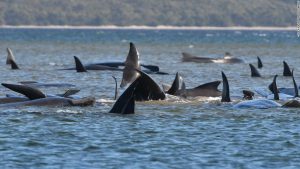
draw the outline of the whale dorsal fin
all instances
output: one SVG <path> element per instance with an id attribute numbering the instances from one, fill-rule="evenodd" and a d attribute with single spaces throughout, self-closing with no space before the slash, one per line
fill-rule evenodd
<path id="1" fill-rule="evenodd" d="M 13 60 L 10 61 L 11 67 L 11 69 L 15 70 L 19 69 L 19 68 L 15 61 Z"/>
<path id="2" fill-rule="evenodd" d="M 296 82 L 294 76 L 294 70 L 292 70 L 292 78 L 294 87 L 295 93 L 294 97 L 299 97 L 299 90 Z"/>
<path id="3" fill-rule="evenodd" d="M 11 61 L 15 61 L 15 58 L 11 49 L 9 48 L 7 48 L 7 57 L 6 64 L 11 64 Z"/>
<path id="4" fill-rule="evenodd" d="M 276 81 L 277 80 L 277 76 L 279 75 L 275 75 L 273 79 L 272 85 L 272 89 L 274 93 L 274 100 L 279 100 L 279 95 Z"/>
<path id="5" fill-rule="evenodd" d="M 74 56 L 75 63 L 76 67 L 76 71 L 79 72 L 87 72 L 86 68 L 84 67 L 82 63 L 78 57 Z"/>
<path id="6" fill-rule="evenodd" d="M 162 90 L 159 86 L 152 78 L 142 71 L 141 71 L 137 69 L 136 70 L 140 75 L 139 85 L 137 85 L 135 93 L 135 100 L 138 101 L 159 100 L 164 100 L 166 97 L 165 93 Z"/>
<path id="7" fill-rule="evenodd" d="M 206 83 L 199 86 L 193 89 L 207 89 L 218 90 L 218 86 L 220 85 L 221 81 L 215 81 L 207 83 Z"/>
<path id="8" fill-rule="evenodd" d="M 286 63 L 288 62 L 283 61 L 284 66 L 283 75 L 284 76 L 292 76 L 292 73 L 288 64 Z"/>
<path id="9" fill-rule="evenodd" d="M 130 43 L 130 47 L 129 52 L 126 59 L 125 64 L 125 66 L 123 70 L 123 75 L 122 80 L 120 86 L 122 88 L 126 86 L 128 84 L 132 82 L 137 78 L 138 74 L 135 70 L 135 69 L 139 69 L 140 71 L 139 54 L 139 53 L 135 46 L 131 41 Z"/>
<path id="10" fill-rule="evenodd" d="M 263 66 L 263 64 L 259 56 L 257 56 L 258 63 L 258 67 L 260 70 Z"/>
<path id="11" fill-rule="evenodd" d="M 251 77 L 261 77 L 261 76 L 257 69 L 251 64 L 249 64 L 251 71 Z"/>
<path id="12" fill-rule="evenodd" d="M 142 77 L 138 77 L 122 94 L 117 100 L 110 111 L 109 112 L 109 113 L 126 114 L 134 114 L 135 112 L 135 101 L 134 97 L 135 93 L 135 90 L 137 86 L 140 82 L 140 78 Z"/>
<path id="13" fill-rule="evenodd" d="M 226 75 L 225 76 L 224 72 L 222 72 L 222 78 L 223 84 L 222 97 L 221 102 L 231 102 L 230 96 L 230 92 L 229 85 Z"/>
<path id="14" fill-rule="evenodd" d="M 46 96 L 44 93 L 39 90 L 39 89 L 24 85 L 11 84 L 3 83 L 2 83 L 3 86 L 11 90 L 24 95 L 31 100 L 43 98 L 47 97 Z"/>
<path id="15" fill-rule="evenodd" d="M 58 96 L 64 97 L 68 97 L 73 95 L 79 92 L 81 90 L 77 89 L 70 89 L 66 90 L 63 94 L 58 94 Z"/>
<path id="16" fill-rule="evenodd" d="M 171 95 L 173 95 L 179 90 L 180 84 L 180 76 L 178 72 L 177 72 L 174 80 L 172 84 L 170 89 L 165 93 L 167 93 Z"/>

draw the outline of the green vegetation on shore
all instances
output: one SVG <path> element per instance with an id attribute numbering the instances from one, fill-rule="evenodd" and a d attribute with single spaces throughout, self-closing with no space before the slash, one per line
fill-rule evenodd
<path id="1" fill-rule="evenodd" d="M 159 25 L 184 26 L 296 26 L 296 10 L 296 0 L 146 0 L 55 0 L 2 0 L 0 3 L 0 25 L 72 25 L 76 26 L 81 25 L 97 26 L 104 25 L 115 25 L 119 26 L 138 25 L 156 26 Z"/>

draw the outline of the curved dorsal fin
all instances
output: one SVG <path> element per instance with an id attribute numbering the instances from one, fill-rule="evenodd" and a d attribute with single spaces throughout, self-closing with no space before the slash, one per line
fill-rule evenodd
<path id="1" fill-rule="evenodd" d="M 231 102 L 230 96 L 230 92 L 229 85 L 226 75 L 225 76 L 224 72 L 222 72 L 223 88 L 222 93 L 222 97 L 221 102 Z"/>
<path id="2" fill-rule="evenodd" d="M 294 70 L 292 70 L 292 78 L 294 87 L 295 93 L 294 97 L 299 97 L 299 90 L 296 82 L 294 76 Z"/>
<path id="3" fill-rule="evenodd" d="M 251 64 L 249 64 L 251 71 L 251 77 L 261 77 L 261 76 L 257 69 Z"/>
<path id="4" fill-rule="evenodd" d="M 15 61 L 13 60 L 10 61 L 11 67 L 11 69 L 15 70 L 19 69 L 19 68 Z"/>
<path id="5" fill-rule="evenodd" d="M 78 57 L 74 56 L 76 68 L 77 73 L 78 72 L 87 72 L 86 68 L 84 67 L 82 63 Z"/>
<path id="6" fill-rule="evenodd" d="M 114 100 L 116 100 L 118 96 L 118 85 L 117 80 L 115 76 L 112 76 L 115 82 L 115 91 Z"/>
<path id="7" fill-rule="evenodd" d="M 193 89 L 209 89 L 218 90 L 218 86 L 220 85 L 221 81 L 215 81 L 207 83 L 206 83 L 199 86 Z"/>
<path id="8" fill-rule="evenodd" d="M 284 76 L 292 76 L 292 73 L 288 64 L 286 63 L 288 62 L 283 61 L 284 66 L 283 75 Z"/>
<path id="9" fill-rule="evenodd" d="M 275 75 L 273 79 L 272 86 L 272 87 L 274 94 L 274 100 L 279 100 L 279 95 L 276 81 L 277 80 L 277 76 L 279 75 Z"/>
<path id="10" fill-rule="evenodd" d="M 47 96 L 39 90 L 39 89 L 24 85 L 20 85 L 12 84 L 2 83 L 3 86 L 11 90 L 24 95 L 31 100 L 37 99 L 44 98 Z"/>
<path id="11" fill-rule="evenodd" d="M 178 72 L 177 72 L 174 80 L 171 87 L 166 93 L 171 94 L 169 95 L 173 95 L 179 90 L 180 84 L 180 77 Z"/>
<path id="12" fill-rule="evenodd" d="M 257 56 L 258 63 L 258 67 L 260 70 L 263 66 L 263 64 L 259 56 Z"/>

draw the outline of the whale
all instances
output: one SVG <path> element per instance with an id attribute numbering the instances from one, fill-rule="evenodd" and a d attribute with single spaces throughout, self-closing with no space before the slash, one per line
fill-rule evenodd
<path id="1" fill-rule="evenodd" d="M 241 59 L 234 57 L 232 57 L 230 53 L 226 52 L 224 57 L 222 58 L 216 58 L 200 57 L 194 56 L 188 53 L 184 52 L 182 54 L 182 61 L 184 62 L 188 62 L 205 63 L 243 63 L 245 62 Z"/>
<path id="2" fill-rule="evenodd" d="M 91 97 L 87 97 L 75 99 L 66 97 L 66 96 L 70 96 L 70 94 L 74 93 L 73 91 L 70 93 L 66 92 L 65 95 L 59 96 L 60 95 L 52 96 L 48 96 L 43 93 L 39 89 L 24 85 L 2 83 L 3 86 L 11 90 L 21 94 L 25 96 L 25 98 L 19 97 L 9 97 L 5 99 L 1 100 L 0 98 L 0 103 L 2 100 L 4 104 L 0 104 L 0 107 L 10 107 L 31 106 L 89 106 L 94 104 L 95 102 L 95 98 Z M 9 101 L 6 100 L 11 100 Z"/>
<path id="3" fill-rule="evenodd" d="M 20 81 L 22 82 L 17 82 L 23 85 L 34 87 L 39 88 L 45 87 L 43 88 L 52 87 L 68 87 L 66 88 L 76 87 L 76 85 L 68 83 L 48 83 L 33 81 Z"/>
<path id="4" fill-rule="evenodd" d="M 7 48 L 7 55 L 6 64 L 8 65 L 12 63 L 13 60 L 15 63 L 15 58 L 11 49 L 9 48 Z"/>

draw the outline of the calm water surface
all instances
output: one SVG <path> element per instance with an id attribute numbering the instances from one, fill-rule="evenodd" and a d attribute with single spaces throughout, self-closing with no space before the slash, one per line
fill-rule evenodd
<path id="1" fill-rule="evenodd" d="M 286 109 L 280 108 L 263 110 L 251 109 L 233 109 L 231 104 L 220 104 L 218 100 L 212 101 L 204 99 L 189 101 L 137 103 L 136 114 L 123 116 L 108 113 L 113 103 L 114 87 L 112 75 L 121 80 L 122 73 L 105 71 L 100 72 L 76 73 L 72 71 L 59 71 L 60 68 L 73 67 L 73 55 L 78 56 L 85 63 L 125 60 L 130 42 L 134 42 L 138 48 L 143 63 L 160 65 L 162 71 L 171 73 L 165 76 L 151 75 L 159 84 L 172 82 L 176 72 L 180 72 L 189 88 L 211 81 L 221 80 L 221 70 L 227 74 L 233 96 L 241 96 L 242 89 L 266 88 L 275 74 L 282 74 L 282 61 L 286 60 L 295 71 L 296 79 L 300 84 L 300 43 L 294 31 L 192 31 L 174 30 L 170 31 L 146 30 L 78 30 L 0 29 L 0 42 L 1 70 L 0 82 L 12 83 L 31 80 L 48 83 L 62 82 L 75 84 L 81 91 L 79 96 L 94 96 L 98 100 L 95 106 L 83 108 L 73 107 L 27 107 L 15 109 L 0 109 L 0 168 L 300 168 L 300 109 Z M 181 53 L 185 51 L 199 56 L 220 57 L 227 51 L 240 58 L 244 59 L 246 63 L 233 65 L 181 63 Z M 260 56 L 266 66 L 260 71 L 264 78 L 251 78 L 248 63 L 256 63 L 256 56 Z M 5 64 L 7 46 L 11 47 L 22 70 L 11 70 Z M 279 76 L 278 87 L 292 87 L 292 79 Z M 42 88 L 44 92 L 51 94 L 63 92 L 66 88 Z M 0 92 L 1 97 L 11 92 L 1 87 Z"/>

